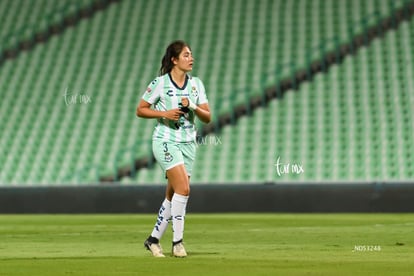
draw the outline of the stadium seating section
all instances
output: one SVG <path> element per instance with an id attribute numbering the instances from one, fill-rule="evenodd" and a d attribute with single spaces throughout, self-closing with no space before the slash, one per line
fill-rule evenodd
<path id="1" fill-rule="evenodd" d="M 38 185 L 89 184 L 98 182 L 100 176 L 113 175 L 118 168 L 130 165 L 134 160 L 152 154 L 150 145 L 154 121 L 135 118 L 135 109 L 148 83 L 157 76 L 161 58 L 167 44 L 174 39 L 184 39 L 191 44 L 196 60 L 194 74 L 202 79 L 206 87 L 214 120 L 257 95 L 300 68 L 306 68 L 309 64 L 392 13 L 408 1 L 382 0 L 291 0 L 230 1 L 206 0 L 194 1 L 190 6 L 186 0 L 156 1 L 119 0 L 27 51 L 21 51 L 14 59 L 6 59 L 0 66 L 0 185 Z M 414 118 L 411 108 L 414 103 L 414 20 L 410 20 L 348 57 L 342 62 L 285 94 L 283 98 L 273 100 L 218 132 L 199 140 L 197 159 L 192 177 L 194 183 L 306 181 L 378 181 L 414 179 Z M 6 0 L 0 2 L 0 14 L 4 22 L 0 31 L 1 40 L 0 51 L 10 49 L 80 9 L 93 4 L 94 0 L 34 1 Z M 161 170 L 155 165 L 138 171 L 135 177 L 121 179 L 120 183 L 127 185 L 165 182 Z"/>

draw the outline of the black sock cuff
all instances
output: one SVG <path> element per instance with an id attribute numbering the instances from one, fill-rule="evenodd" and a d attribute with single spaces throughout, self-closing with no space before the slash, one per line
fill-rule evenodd
<path id="1" fill-rule="evenodd" d="M 149 235 L 148 240 L 150 243 L 158 244 L 159 242 L 159 240 L 157 238 L 150 236 Z"/>
<path id="2" fill-rule="evenodd" d="M 182 238 L 181 240 L 177 241 L 172 243 L 173 245 L 174 246 L 178 244 L 183 242 Z"/>

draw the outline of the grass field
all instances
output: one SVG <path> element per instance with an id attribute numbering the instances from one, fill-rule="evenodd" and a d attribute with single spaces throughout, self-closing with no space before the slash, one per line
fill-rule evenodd
<path id="1" fill-rule="evenodd" d="M 143 247 L 143 242 L 148 235 L 155 220 L 155 215 L 0 215 L 0 275 L 198 275 L 385 275 L 412 274 L 414 270 L 414 214 L 188 214 L 186 222 L 185 243 L 189 256 L 184 259 L 170 257 L 171 227 L 162 241 L 167 258 L 159 259 L 154 258 Z"/>

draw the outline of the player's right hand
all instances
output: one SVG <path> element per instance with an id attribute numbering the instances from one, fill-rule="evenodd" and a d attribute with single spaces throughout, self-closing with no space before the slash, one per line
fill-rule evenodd
<path id="1" fill-rule="evenodd" d="M 177 108 L 176 109 L 172 109 L 167 111 L 164 111 L 163 117 L 170 120 L 177 121 L 178 121 L 181 115 L 185 113 L 179 110 L 181 109 Z"/>

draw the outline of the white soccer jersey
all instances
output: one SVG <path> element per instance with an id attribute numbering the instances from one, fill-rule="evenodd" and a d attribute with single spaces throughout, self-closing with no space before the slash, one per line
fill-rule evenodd
<path id="1" fill-rule="evenodd" d="M 155 110 L 165 111 L 180 107 L 181 99 L 185 97 L 189 98 L 193 102 L 197 105 L 201 104 L 208 103 L 203 83 L 199 78 L 187 75 L 184 86 L 181 88 L 176 85 L 169 74 L 165 74 L 156 78 L 148 85 L 147 89 L 142 98 L 145 101 L 153 105 Z M 181 116 L 178 122 L 165 119 L 158 119 L 158 123 L 155 128 L 153 135 L 153 139 L 161 139 L 176 142 L 186 142 L 195 141 L 196 137 L 196 127 L 194 122 L 195 116 L 194 111 L 191 111 Z"/>

